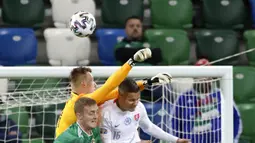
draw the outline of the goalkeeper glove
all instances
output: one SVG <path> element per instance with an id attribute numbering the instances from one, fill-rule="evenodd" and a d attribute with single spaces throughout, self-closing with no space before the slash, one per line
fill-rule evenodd
<path id="1" fill-rule="evenodd" d="M 151 86 L 155 85 L 159 85 L 171 83 L 172 77 L 170 74 L 166 73 L 160 73 L 156 75 L 149 79 L 145 79 L 144 81 L 144 85 L 151 85 L 149 86 L 153 85 Z"/>
<path id="2" fill-rule="evenodd" d="M 152 54 L 151 50 L 149 48 L 145 48 L 143 49 L 142 49 L 138 51 L 134 54 L 132 58 L 130 58 L 128 62 L 130 65 L 134 65 L 135 62 L 142 62 L 148 59 L 149 58 L 151 58 Z"/>

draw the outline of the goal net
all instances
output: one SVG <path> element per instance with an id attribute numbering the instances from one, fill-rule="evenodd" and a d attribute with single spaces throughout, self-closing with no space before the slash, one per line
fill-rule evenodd
<path id="1" fill-rule="evenodd" d="M 174 78 L 172 83 L 168 85 L 148 87 L 141 93 L 141 100 L 145 106 L 149 116 L 152 122 L 160 127 L 165 131 L 179 137 L 192 139 L 192 143 L 216 143 L 233 142 L 233 106 L 232 99 L 233 95 L 232 90 L 232 67 L 185 67 L 137 67 L 133 68 L 129 76 L 138 80 L 147 77 L 151 77 L 160 72 L 169 72 Z M 52 143 L 54 139 L 55 129 L 57 120 L 66 102 L 70 96 L 70 86 L 67 78 L 72 68 L 73 67 L 1 67 L 0 70 L 0 116 L 0 124 L 5 123 L 5 126 L 0 127 L 3 133 L 0 132 L 0 142 L 13 141 L 20 139 L 24 142 L 43 143 Z M 93 73 L 96 80 L 97 84 L 102 85 L 105 81 L 118 67 L 92 67 Z M 161 141 L 152 137 L 140 130 L 140 139 L 151 140 L 156 143 Z M 18 129 L 19 134 L 11 133 L 11 131 Z M 7 119 L 11 119 L 15 122 L 3 122 Z"/>

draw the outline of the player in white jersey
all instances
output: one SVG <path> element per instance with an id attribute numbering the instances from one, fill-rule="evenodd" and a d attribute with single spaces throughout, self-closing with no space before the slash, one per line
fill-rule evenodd
<path id="1" fill-rule="evenodd" d="M 119 96 L 116 100 L 112 100 L 107 102 L 101 106 L 102 108 L 101 115 L 102 117 L 100 126 L 101 130 L 101 137 L 104 143 L 140 143 L 141 141 L 138 135 L 137 130 L 139 126 L 145 133 L 149 134 L 158 139 L 170 142 L 177 143 L 189 143 L 189 140 L 185 139 L 180 139 L 172 135 L 165 132 L 160 128 L 152 123 L 148 117 L 146 110 L 144 106 L 140 101 L 140 93 L 139 88 L 134 80 L 127 78 L 119 86 Z M 154 80 L 154 82 L 159 82 L 165 83 L 165 81 L 159 80 Z M 170 77 L 172 76 L 166 75 L 164 75 Z M 171 82 L 171 79 L 167 81 Z"/>

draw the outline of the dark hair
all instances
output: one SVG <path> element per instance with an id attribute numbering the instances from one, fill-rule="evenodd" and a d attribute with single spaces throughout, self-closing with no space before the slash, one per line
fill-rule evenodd
<path id="1" fill-rule="evenodd" d="M 84 75 L 89 72 L 91 73 L 92 71 L 90 68 L 86 67 L 76 67 L 78 68 L 74 68 L 71 72 L 70 77 L 69 77 L 71 82 L 76 85 L 79 83 L 76 83 L 81 81 L 78 81 L 82 78 L 79 78 L 83 75 Z"/>
<path id="2" fill-rule="evenodd" d="M 93 99 L 85 97 L 83 97 L 79 98 L 75 103 L 74 108 L 75 115 L 77 113 L 83 113 L 84 109 L 84 106 L 89 106 L 96 105 L 96 101 Z"/>
<path id="3" fill-rule="evenodd" d="M 138 16 L 132 16 L 128 17 L 125 21 L 125 27 L 127 23 L 127 22 L 132 19 L 136 19 L 141 21 L 142 23 L 142 19 Z"/>
<path id="4" fill-rule="evenodd" d="M 136 82 L 136 81 L 130 78 L 126 78 L 119 86 L 119 92 L 124 93 L 136 93 L 140 91 L 139 87 Z"/>

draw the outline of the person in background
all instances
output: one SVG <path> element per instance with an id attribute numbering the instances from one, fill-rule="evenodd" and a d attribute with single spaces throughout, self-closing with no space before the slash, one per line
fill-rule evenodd
<path id="1" fill-rule="evenodd" d="M 221 90 L 217 86 L 217 80 L 210 77 L 206 77 L 204 78 L 195 78 L 193 84 L 193 88 L 182 94 L 177 98 L 175 106 L 173 108 L 173 116 L 171 120 L 171 125 L 175 136 L 191 139 L 192 143 L 195 142 L 221 142 L 221 97 L 223 96 Z M 234 143 L 238 143 L 239 139 L 242 132 L 242 123 L 241 119 L 240 114 L 237 107 L 234 102 L 233 113 L 233 129 Z M 205 59 L 201 59 L 196 62 L 195 66 L 200 66 L 205 65 L 210 66 L 209 60 Z"/>
<path id="2" fill-rule="evenodd" d="M 5 114 L 4 110 L 0 110 L 0 143 L 22 143 L 21 139 L 22 137 L 21 131 L 20 133 L 18 127 L 18 126 L 12 119 L 8 118 L 9 117 Z M 3 104 L 1 100 L 0 102 L 0 105 Z"/>
<path id="3" fill-rule="evenodd" d="M 125 30 L 127 37 L 126 37 L 119 42 L 115 47 L 115 58 L 117 62 L 121 64 L 125 63 L 129 58 L 130 57 L 139 50 L 145 48 L 150 48 L 152 52 L 152 58 L 148 59 L 144 62 L 148 63 L 146 64 L 155 65 L 162 61 L 161 52 L 161 51 L 159 48 L 153 47 L 147 42 L 146 41 L 143 36 L 143 26 L 142 21 L 139 17 L 133 16 L 128 18 L 127 19 L 125 23 Z"/>

